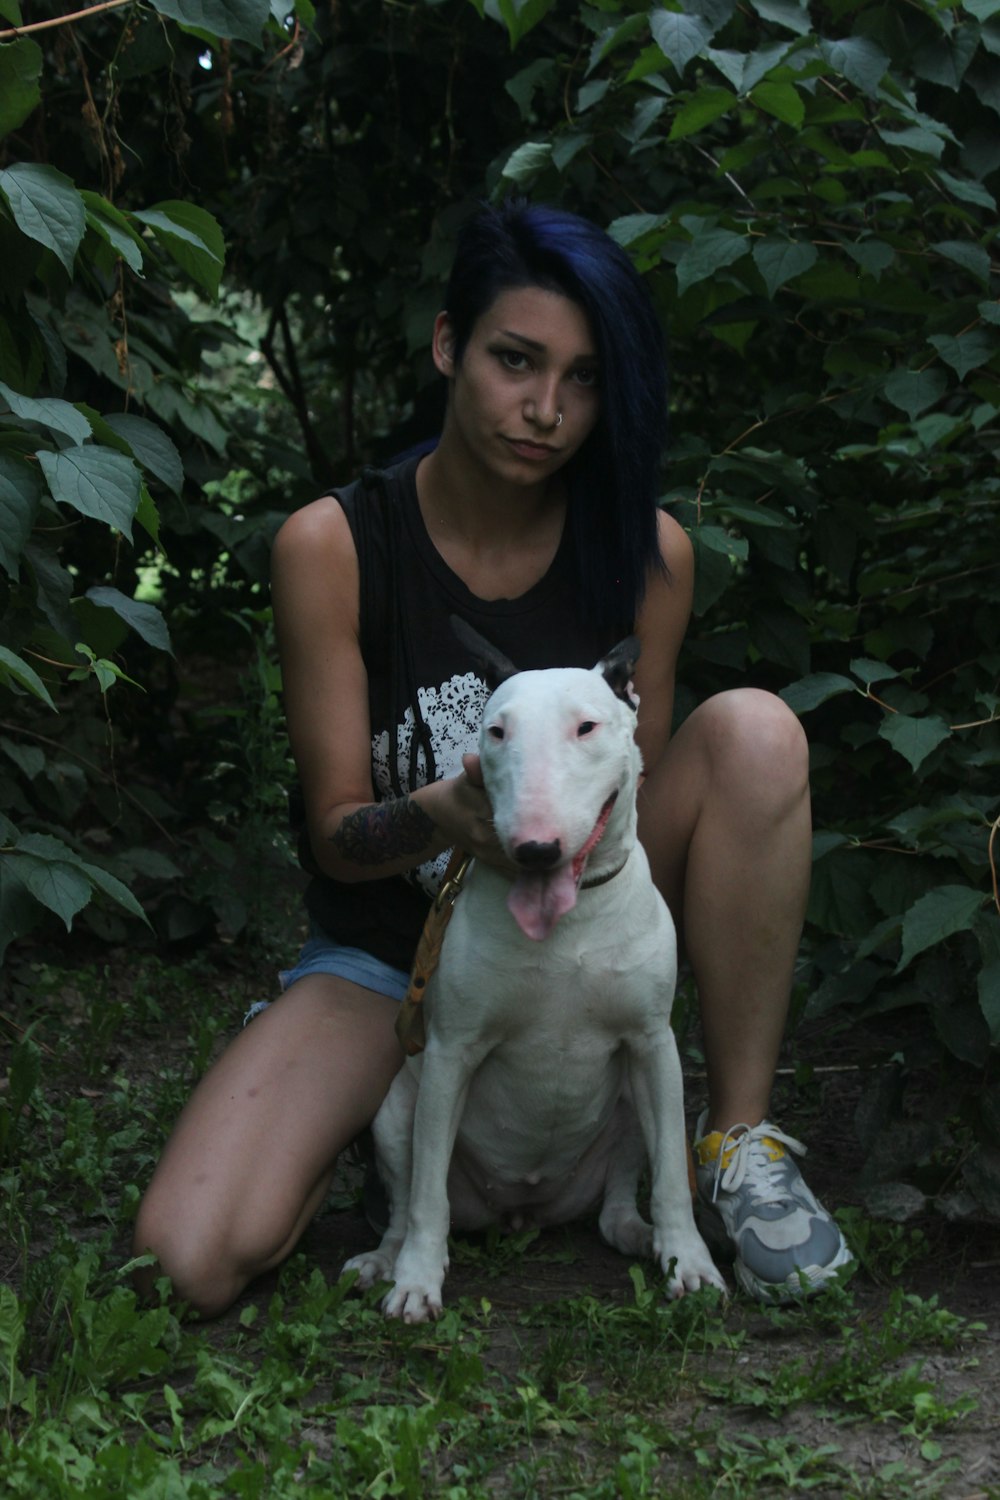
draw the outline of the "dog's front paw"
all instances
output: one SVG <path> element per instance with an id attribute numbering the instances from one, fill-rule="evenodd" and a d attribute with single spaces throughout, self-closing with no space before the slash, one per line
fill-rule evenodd
<path id="1" fill-rule="evenodd" d="M 380 1247 L 374 1250 L 352 1257 L 343 1264 L 341 1275 L 351 1271 L 358 1271 L 358 1288 L 367 1289 L 382 1281 L 391 1281 L 395 1258 L 394 1254 L 386 1252 Z"/>
<path id="2" fill-rule="evenodd" d="M 399 1318 L 404 1322 L 411 1324 L 422 1323 L 434 1320 L 440 1315 L 442 1308 L 441 1281 L 435 1286 L 397 1283 L 382 1304 L 386 1317 Z"/>
<path id="3" fill-rule="evenodd" d="M 667 1293 L 672 1300 L 704 1287 L 713 1287 L 728 1297 L 728 1290 L 725 1281 L 715 1265 L 703 1241 L 697 1236 L 694 1240 L 681 1243 L 676 1240 L 660 1254 L 661 1264 L 668 1277 Z"/>

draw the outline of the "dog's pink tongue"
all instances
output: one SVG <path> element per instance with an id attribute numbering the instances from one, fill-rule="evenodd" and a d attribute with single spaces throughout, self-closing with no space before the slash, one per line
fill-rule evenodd
<path id="1" fill-rule="evenodd" d="M 548 937 L 559 918 L 574 907 L 577 897 L 577 885 L 572 864 L 567 864 L 552 872 L 522 874 L 517 877 L 507 898 L 507 906 L 524 934 L 533 940 L 543 940 Z"/>

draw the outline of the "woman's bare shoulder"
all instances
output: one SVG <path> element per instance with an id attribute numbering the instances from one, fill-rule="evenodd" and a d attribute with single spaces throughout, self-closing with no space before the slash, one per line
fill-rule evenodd
<path id="1" fill-rule="evenodd" d="M 693 569 L 693 546 L 689 535 L 676 519 L 661 508 L 657 513 L 659 543 L 661 555 L 671 574 L 685 575 Z"/>
<path id="2" fill-rule="evenodd" d="M 275 536 L 273 544 L 273 556 L 276 563 L 306 561 L 319 555 L 327 564 L 332 560 L 349 558 L 355 555 L 354 543 L 347 517 L 336 495 L 328 494 L 297 509 L 285 519 Z"/>

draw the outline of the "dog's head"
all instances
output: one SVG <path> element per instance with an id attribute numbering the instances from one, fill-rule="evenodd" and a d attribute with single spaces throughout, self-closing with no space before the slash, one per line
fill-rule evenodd
<path id="1" fill-rule="evenodd" d="M 560 916 L 574 907 L 586 865 L 611 869 L 626 856 L 635 838 L 635 793 L 641 763 L 634 737 L 638 700 L 630 683 L 640 647 L 635 635 L 620 643 L 592 669 L 564 668 L 520 672 L 476 632 L 464 624 L 458 632 L 494 690 L 484 712 L 479 745 L 484 782 L 492 805 L 497 836 L 508 857 L 521 869 L 507 903 L 523 933 L 536 939 L 548 936 Z"/>

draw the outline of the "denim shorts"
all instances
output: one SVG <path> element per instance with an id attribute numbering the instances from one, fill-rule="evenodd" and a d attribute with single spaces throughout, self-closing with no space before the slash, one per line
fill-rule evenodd
<path id="1" fill-rule="evenodd" d="M 408 989 L 409 974 L 390 965 L 361 949 L 340 944 L 313 925 L 294 967 L 279 972 L 279 982 L 283 994 L 298 980 L 313 974 L 328 974 L 341 977 L 397 1001 L 402 1001 Z M 244 1020 L 244 1025 L 270 1005 L 271 1001 L 259 1001 L 250 1007 Z"/>

